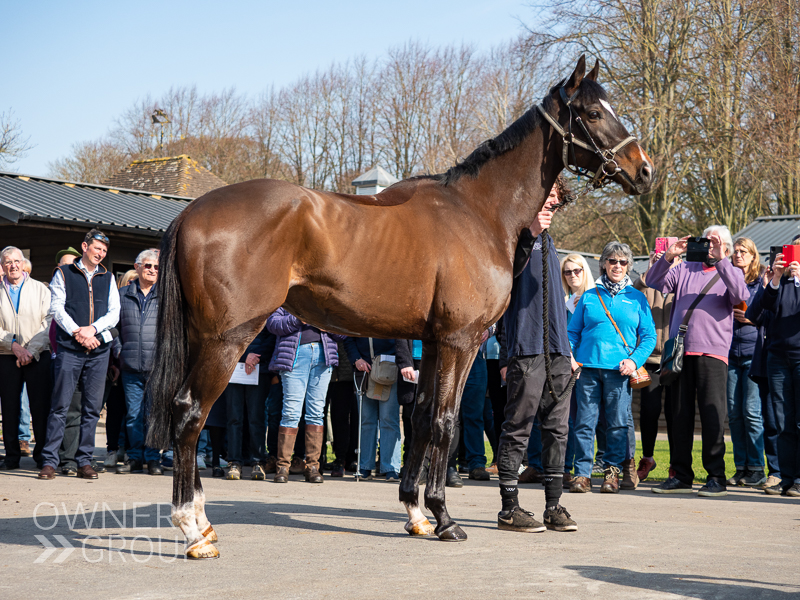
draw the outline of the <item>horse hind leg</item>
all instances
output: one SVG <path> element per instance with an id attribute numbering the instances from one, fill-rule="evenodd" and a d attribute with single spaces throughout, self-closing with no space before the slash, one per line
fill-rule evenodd
<path id="1" fill-rule="evenodd" d="M 203 536 L 209 542 L 214 543 L 218 541 L 218 536 L 207 517 L 205 510 L 205 496 L 200 478 L 199 469 L 195 469 L 195 489 L 194 502 L 197 525 Z"/>
<path id="2" fill-rule="evenodd" d="M 196 446 L 200 431 L 213 404 L 225 388 L 238 358 L 252 338 L 263 326 L 263 321 L 253 326 L 250 336 L 235 335 L 236 341 L 223 341 L 204 345 L 193 367 L 185 387 L 190 391 L 178 396 L 174 413 L 174 421 L 176 429 L 176 454 L 179 447 L 181 460 L 176 465 L 174 472 L 176 494 L 174 499 L 175 513 L 172 521 L 183 530 L 188 545 L 187 557 L 191 559 L 216 558 L 220 555 L 213 543 L 218 537 L 205 514 L 205 497 L 196 464 Z"/>
<path id="3" fill-rule="evenodd" d="M 173 412 L 175 420 L 173 494 L 172 523 L 180 528 L 185 537 L 187 545 L 186 556 L 191 559 L 210 558 L 218 558 L 219 552 L 203 534 L 199 526 L 197 503 L 198 496 L 196 483 L 199 478 L 196 461 L 196 445 L 202 427 L 203 417 L 198 403 L 194 402 L 190 393 L 182 390 L 176 399 Z M 202 487 L 199 492 L 202 496 Z"/>
<path id="4" fill-rule="evenodd" d="M 420 372 L 421 380 L 418 384 L 420 391 L 412 418 L 413 425 L 411 449 L 400 486 L 399 497 L 408 514 L 408 520 L 404 528 L 411 536 L 429 536 L 434 534 L 434 527 L 422 512 L 419 506 L 419 476 L 431 436 L 431 418 L 432 396 L 434 388 L 434 376 L 436 365 L 436 344 L 425 344 Z"/>
<path id="5" fill-rule="evenodd" d="M 461 395 L 474 355 L 474 351 L 467 351 L 440 345 L 432 423 L 431 462 L 425 494 L 425 505 L 434 515 L 437 521 L 435 532 L 441 541 L 466 541 L 467 535 L 448 513 L 445 500 L 445 486 L 449 448 L 453 437 L 454 422 L 457 417 Z"/>

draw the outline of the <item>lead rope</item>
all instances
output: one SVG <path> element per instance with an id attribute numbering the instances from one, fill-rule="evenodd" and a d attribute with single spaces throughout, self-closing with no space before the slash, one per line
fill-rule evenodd
<path id="1" fill-rule="evenodd" d="M 581 370 L 580 367 L 572 374 L 569 382 L 561 396 L 556 394 L 552 377 L 552 364 L 550 352 L 549 331 L 549 282 L 548 261 L 550 237 L 548 231 L 544 230 L 541 235 L 542 239 L 542 275 L 543 297 L 543 341 L 545 361 L 546 379 L 547 386 L 550 393 L 557 402 L 561 402 L 570 397 L 578 376 Z"/>

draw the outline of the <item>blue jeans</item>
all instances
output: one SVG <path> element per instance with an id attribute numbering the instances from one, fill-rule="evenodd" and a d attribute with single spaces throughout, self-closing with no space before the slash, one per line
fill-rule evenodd
<path id="1" fill-rule="evenodd" d="M 79 440 L 75 458 L 78 467 L 90 466 L 95 446 L 95 437 L 96 427 L 102 406 L 106 375 L 109 363 L 109 347 L 95 355 L 89 355 L 60 348 L 55 361 L 55 376 L 50 413 L 48 417 L 46 441 L 42 455 L 43 465 L 55 468 L 59 465 L 59 450 L 63 439 L 67 413 L 76 388 L 80 387 L 82 393 Z"/>
<path id="2" fill-rule="evenodd" d="M 752 360 L 748 358 L 730 358 L 728 368 L 727 401 L 729 426 L 733 448 L 734 463 L 737 470 L 747 469 L 757 471 L 764 471 L 764 427 L 762 417 L 761 402 L 758 385 L 748 377 Z"/>
<path id="3" fill-rule="evenodd" d="M 364 396 L 362 402 L 362 416 L 361 420 L 362 440 L 359 468 L 363 470 L 371 470 L 375 468 L 378 431 L 378 423 L 380 430 L 380 472 L 386 473 L 391 472 L 399 473 L 401 460 L 401 444 L 399 404 L 397 398 L 397 382 L 391 388 L 389 399 L 385 401 L 376 400 Z"/>
<path id="4" fill-rule="evenodd" d="M 461 409 L 466 462 L 469 470 L 486 467 L 486 460 L 484 438 L 484 411 L 486 404 L 486 396 L 488 380 L 486 360 L 479 355 L 475 360 L 467 379 L 462 396 Z"/>
<path id="5" fill-rule="evenodd" d="M 26 441 L 30 442 L 31 438 L 30 425 L 31 427 L 31 414 L 29 404 L 29 400 L 27 392 L 27 386 L 24 385 L 21 397 L 21 407 L 20 416 L 19 433 L 18 437 L 20 441 Z"/>
<path id="6" fill-rule="evenodd" d="M 298 427 L 305 403 L 305 416 L 306 424 L 313 425 L 322 425 L 326 395 L 332 372 L 332 367 L 327 366 L 325 361 L 324 350 L 320 342 L 298 345 L 292 371 L 281 371 L 281 377 L 284 393 L 283 411 L 280 426 L 294 428 Z"/>
<path id="7" fill-rule="evenodd" d="M 769 352 L 767 361 L 768 373 L 771 396 L 778 428 L 778 452 L 782 484 L 784 488 L 800 482 L 800 361 L 790 359 L 781 354 Z"/>
<path id="8" fill-rule="evenodd" d="M 125 399 L 127 413 L 125 419 L 128 444 L 126 450 L 129 460 L 133 459 L 139 462 L 146 462 L 160 459 L 160 454 L 158 450 L 145 446 L 146 427 L 145 418 L 145 389 L 147 384 L 148 374 L 139 372 L 127 371 L 122 371 L 121 376 Z"/>
<path id="9" fill-rule="evenodd" d="M 569 430 L 568 434 L 565 458 L 565 473 L 572 473 L 574 468 L 575 454 L 576 450 L 575 433 L 575 419 L 577 411 L 577 392 L 575 388 L 573 388 L 570 403 L 570 409 L 568 423 Z"/>
<path id="10" fill-rule="evenodd" d="M 628 377 L 621 375 L 617 369 L 612 370 L 592 368 L 584 368 L 577 383 L 577 409 L 575 429 L 576 450 L 575 461 L 575 472 L 576 476 L 591 477 L 594 454 L 594 437 L 601 407 L 604 409 L 606 420 L 606 447 L 603 459 L 606 465 L 614 466 L 621 469 L 624 460 L 629 452 L 629 427 L 631 420 L 632 392 Z"/>

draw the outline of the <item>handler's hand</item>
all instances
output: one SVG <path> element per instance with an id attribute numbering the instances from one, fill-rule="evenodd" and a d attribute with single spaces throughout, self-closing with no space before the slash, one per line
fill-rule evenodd
<path id="1" fill-rule="evenodd" d="M 531 224 L 530 229 L 533 236 L 538 237 L 544 230 L 549 229 L 552 221 L 553 215 L 552 211 L 541 210 L 535 219 Z"/>
<path id="2" fill-rule="evenodd" d="M 357 370 L 364 372 L 368 372 L 367 373 L 371 371 L 371 366 L 368 362 L 363 359 L 359 358 L 354 364 Z"/>
<path id="3" fill-rule="evenodd" d="M 637 369 L 634 362 L 630 359 L 624 359 L 619 365 L 619 370 L 622 376 L 629 376 L 633 374 Z"/>
<path id="4" fill-rule="evenodd" d="M 414 371 L 414 367 L 405 367 L 400 371 L 402 376 L 403 377 L 413 382 L 415 381 Z"/>

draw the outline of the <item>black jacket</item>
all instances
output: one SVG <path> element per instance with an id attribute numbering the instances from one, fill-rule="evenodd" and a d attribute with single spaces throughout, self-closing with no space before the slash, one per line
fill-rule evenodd
<path id="1" fill-rule="evenodd" d="M 158 294 L 158 284 L 154 285 L 146 298 L 144 307 L 141 306 L 139 295 L 139 283 L 137 279 L 120 291 L 120 338 L 122 345 L 120 360 L 122 370 L 136 372 L 149 372 L 152 368 L 155 352 L 157 329 L 157 319 L 159 303 Z"/>

